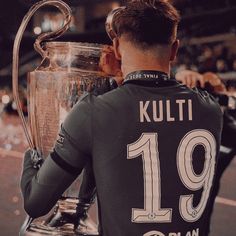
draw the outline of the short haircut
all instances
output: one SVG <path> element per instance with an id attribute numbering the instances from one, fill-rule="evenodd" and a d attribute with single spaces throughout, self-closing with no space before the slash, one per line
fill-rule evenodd
<path id="1" fill-rule="evenodd" d="M 180 16 L 177 10 L 169 3 L 165 0 L 134 0 L 128 2 L 124 8 L 121 9 L 119 13 L 114 16 L 113 23 L 114 30 L 118 37 L 125 35 L 129 41 L 144 49 L 147 49 L 154 46 L 159 45 L 170 44 L 174 42 L 176 38 L 177 27 L 180 20 Z"/>

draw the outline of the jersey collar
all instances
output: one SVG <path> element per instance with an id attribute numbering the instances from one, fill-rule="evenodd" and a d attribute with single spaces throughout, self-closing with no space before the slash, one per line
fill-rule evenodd
<path id="1" fill-rule="evenodd" d="M 169 77 L 167 73 L 159 71 L 143 70 L 145 71 L 135 71 L 128 74 L 125 78 L 123 82 L 123 84 L 131 83 L 132 84 L 147 86 L 155 87 L 158 86 L 158 87 L 167 86 L 171 84 L 176 83 L 176 80 L 174 80 Z"/>

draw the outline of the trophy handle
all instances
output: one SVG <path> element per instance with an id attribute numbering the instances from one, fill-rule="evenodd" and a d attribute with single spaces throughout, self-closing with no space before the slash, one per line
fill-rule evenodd
<path id="1" fill-rule="evenodd" d="M 69 27 L 69 25 L 71 21 L 71 17 L 72 13 L 70 8 L 67 4 L 60 0 L 44 0 L 35 5 L 35 11 L 42 6 L 48 5 L 52 5 L 56 7 L 61 11 L 65 18 L 64 22 L 64 26 L 53 32 L 44 33 L 39 36 L 36 40 L 34 46 L 35 50 L 44 58 L 46 55 L 47 57 L 46 51 L 42 48 L 41 44 L 43 41 L 56 39 L 57 38 L 63 34 Z"/>
<path id="2" fill-rule="evenodd" d="M 13 50 L 13 60 L 12 77 L 13 95 L 19 115 L 20 119 L 21 119 L 25 135 L 31 149 L 35 149 L 35 144 L 28 130 L 26 122 L 20 103 L 18 85 L 18 80 L 19 58 L 19 49 L 23 34 L 28 23 L 31 18 L 36 11 L 43 6 L 47 5 L 51 5 L 57 7 L 64 14 L 65 20 L 63 27 L 59 29 L 54 32 L 44 33 L 37 38 L 34 46 L 37 52 L 44 58 L 47 56 L 46 52 L 41 45 L 42 41 L 47 40 L 51 40 L 56 38 L 63 34 L 69 27 L 69 24 L 71 20 L 71 9 L 67 4 L 60 0 L 43 0 L 33 5 L 23 19 L 15 38 Z"/>

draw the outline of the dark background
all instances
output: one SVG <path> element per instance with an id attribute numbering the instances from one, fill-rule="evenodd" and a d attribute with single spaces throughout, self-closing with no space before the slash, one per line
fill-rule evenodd
<path id="1" fill-rule="evenodd" d="M 187 43 L 191 38 L 211 36 L 218 34 L 236 34 L 236 1 L 234 0 L 176 0 L 172 0 L 174 4 L 180 12 L 182 16 L 182 20 L 180 26 L 179 37 L 183 43 Z M 120 5 L 126 1 L 110 0 L 68 0 L 64 2 L 69 4 L 78 22 L 77 29 L 70 30 L 60 38 L 60 40 L 80 42 L 85 42 L 110 43 L 104 29 L 104 24 L 107 13 L 114 7 Z M 26 13 L 32 4 L 38 2 L 31 0 L 9 0 L 1 3 L 0 12 L 0 85 L 11 84 L 11 71 L 12 49 L 15 36 L 23 17 Z M 34 53 L 33 57 L 37 56 L 33 49 L 33 44 L 37 36 L 35 35 L 33 31 L 35 24 L 39 24 L 42 19 L 40 16 L 34 18 L 29 24 L 27 28 L 22 41 L 21 54 L 23 58 L 23 64 L 32 63 L 32 56 L 27 61 L 27 56 L 29 52 Z M 39 10 L 41 16 L 48 11 L 55 12 L 58 11 L 54 8 L 45 7 Z M 82 17 L 78 9 L 82 9 L 84 14 Z M 5 69 L 6 73 L 1 73 L 1 69 Z"/>

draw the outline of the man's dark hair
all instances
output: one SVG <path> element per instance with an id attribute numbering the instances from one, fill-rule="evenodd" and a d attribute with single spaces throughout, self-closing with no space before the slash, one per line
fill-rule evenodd
<path id="1" fill-rule="evenodd" d="M 160 44 L 169 44 L 173 42 L 176 38 L 176 32 L 180 17 L 178 12 L 171 4 L 164 0 L 135 0 L 127 3 L 126 6 L 119 13 L 114 16 L 113 23 L 114 30 L 117 36 L 125 35 L 127 39 L 138 46 L 144 48 L 148 48 Z"/>

